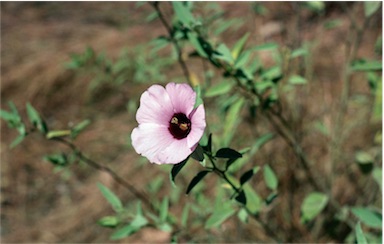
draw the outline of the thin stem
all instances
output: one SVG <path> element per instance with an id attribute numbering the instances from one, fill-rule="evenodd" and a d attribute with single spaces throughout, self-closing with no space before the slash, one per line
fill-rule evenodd
<path id="1" fill-rule="evenodd" d="M 229 179 L 224 170 L 219 169 L 214 162 L 216 158 L 214 157 L 209 153 L 204 152 L 208 157 L 213 167 L 213 171 L 221 178 L 227 183 L 228 183 L 235 192 L 237 194 L 241 192 L 242 191 L 241 187 L 239 187 L 235 186 L 233 182 Z M 245 209 L 249 216 L 251 216 L 256 222 L 260 224 L 269 237 L 269 239 L 270 237 L 273 241 L 278 242 L 272 237 L 276 235 L 269 227 L 269 226 L 260 220 L 259 216 L 252 213 L 246 205 L 241 206 Z"/>
<path id="2" fill-rule="evenodd" d="M 141 200 L 153 211 L 155 211 L 155 208 L 147 196 L 143 193 L 139 191 L 131 184 L 125 180 L 115 172 L 113 170 L 106 166 L 100 164 L 85 156 L 77 147 L 77 146 L 70 142 L 62 138 L 53 138 L 50 140 L 54 140 L 59 142 L 65 145 L 71 149 L 81 161 L 85 162 L 88 165 L 95 169 L 108 173 L 116 182 L 124 187 L 135 196 Z"/>
<path id="3" fill-rule="evenodd" d="M 188 82 L 188 83 L 192 84 L 190 76 L 190 73 L 186 64 L 183 59 L 182 50 L 177 41 L 174 37 L 173 35 L 173 31 L 171 27 L 168 23 L 161 11 L 159 7 L 159 2 L 150 2 L 151 6 L 153 6 L 157 13 L 159 18 L 166 29 L 168 33 L 169 37 L 174 45 L 175 48 L 177 53 L 178 58 L 178 62 L 180 65 L 183 71 L 184 75 Z"/>

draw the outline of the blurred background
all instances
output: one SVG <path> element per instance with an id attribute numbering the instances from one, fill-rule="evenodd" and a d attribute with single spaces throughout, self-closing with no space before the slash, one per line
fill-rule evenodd
<path id="1" fill-rule="evenodd" d="M 154 83 L 186 82 L 173 50 L 169 46 L 156 51 L 156 37 L 168 35 L 149 4 L 130 2 L 1 2 L 1 109 L 8 110 L 7 101 L 13 101 L 24 117 L 26 103 L 30 102 L 45 120 L 50 128 L 64 130 L 86 119 L 92 122 L 74 142 L 81 150 L 92 159 L 111 168 L 129 182 L 156 199 L 166 195 L 170 197 L 170 211 L 179 217 L 185 203 L 207 205 L 207 210 L 201 215 L 192 211 L 188 228 L 177 237 L 180 242 L 272 242 L 255 222 L 243 223 L 234 215 L 216 229 L 204 230 L 199 221 L 212 209 L 220 182 L 214 177 L 208 178 L 195 193 L 188 196 L 184 194 L 189 181 L 202 167 L 192 160 L 188 165 L 189 169 L 181 172 L 177 180 L 177 188 L 172 188 L 168 174 L 171 167 L 152 165 L 135 153 L 130 144 L 130 133 L 136 125 L 135 114 L 141 93 Z M 371 15 L 369 23 L 364 23 L 364 7 L 362 3 L 324 2 L 301 3 L 289 2 L 225 2 L 216 3 L 195 2 L 192 13 L 210 20 L 212 39 L 231 46 L 246 33 L 250 33 L 247 45 L 259 47 L 258 59 L 267 67 L 276 64 L 277 55 L 295 49 L 297 57 L 290 62 L 290 73 L 300 74 L 299 78 L 287 80 L 279 88 L 284 114 L 308 158 L 314 163 L 311 168 L 316 180 L 323 181 L 332 174 L 332 194 L 341 206 L 371 206 L 382 212 L 381 177 L 372 177 L 372 169 L 381 169 L 382 159 L 381 70 L 372 72 L 356 72 L 351 75 L 348 90 L 347 105 L 338 123 L 343 94 L 346 62 L 346 44 L 349 40 L 353 21 L 360 25 L 366 24 L 356 54 L 356 61 L 382 60 L 382 9 Z M 69 149 L 37 134 L 32 134 L 11 150 L 9 146 L 18 133 L 1 120 L 1 238 L 3 243 L 20 242 L 62 242 L 107 243 L 112 231 L 95 224 L 101 217 L 112 214 L 111 208 L 96 186 L 96 182 L 101 182 L 115 192 L 127 206 L 137 199 L 106 174 L 80 163 L 57 169 L 43 158 L 47 154 L 65 152 Z M 278 198 L 261 211 L 260 215 L 282 242 L 353 242 L 353 230 L 347 225 L 329 221 L 326 214 L 308 225 L 301 223 L 300 205 L 306 195 L 312 189 L 294 153 L 278 134 L 250 155 L 248 161 L 236 166 L 239 170 L 245 165 L 271 165 L 279 181 Z M 239 150 L 250 146 L 264 134 L 275 131 L 252 107 L 245 104 L 240 108 L 232 128 L 225 127 L 228 106 L 223 103 L 233 96 L 226 94 L 215 95 L 213 90 L 204 100 L 209 132 L 213 133 L 214 147 L 229 146 Z M 206 68 L 201 60 L 185 57 L 189 69 L 195 76 L 194 81 L 205 87 L 219 83 L 222 78 L 220 72 Z M 143 243 L 171 242 L 172 233 L 151 228 L 147 228 L 125 239 L 113 242 Z M 259 174 L 249 182 L 262 198 L 266 198 L 270 192 Z M 168 21 L 173 17 L 172 6 L 166 2 L 160 4 Z M 371 232 L 373 241 L 378 241 L 378 230 L 363 229 Z M 366 163 L 373 167 L 367 172 L 363 172 L 360 165 Z M 336 167 L 330 167 L 330 162 L 337 159 Z"/>

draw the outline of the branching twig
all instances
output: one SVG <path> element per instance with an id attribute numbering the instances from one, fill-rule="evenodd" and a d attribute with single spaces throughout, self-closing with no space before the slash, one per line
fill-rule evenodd
<path id="1" fill-rule="evenodd" d="M 91 167 L 97 170 L 103 171 L 109 174 L 116 182 L 124 187 L 136 197 L 141 200 L 144 201 L 142 202 L 153 211 L 155 211 L 155 207 L 154 206 L 147 196 L 143 193 L 139 191 L 132 185 L 107 166 L 102 165 L 85 156 L 77 147 L 77 146 L 70 142 L 64 139 L 59 137 L 57 137 L 50 139 L 61 143 L 65 145 L 71 149 L 80 160 L 84 162 Z"/>
<path id="2" fill-rule="evenodd" d="M 171 27 L 166 20 L 163 15 L 159 7 L 159 2 L 150 2 L 151 6 L 153 6 L 155 9 L 157 13 L 159 18 L 166 29 L 168 33 L 169 37 L 174 45 L 175 48 L 177 53 L 178 59 L 178 61 L 189 84 L 193 84 L 191 82 L 190 73 L 186 64 L 183 59 L 182 52 L 182 50 L 177 41 L 174 37 L 173 35 L 173 31 Z"/>

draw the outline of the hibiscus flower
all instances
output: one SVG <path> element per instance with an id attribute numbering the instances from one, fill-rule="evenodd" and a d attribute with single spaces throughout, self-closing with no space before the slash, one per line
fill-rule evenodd
<path id="1" fill-rule="evenodd" d="M 179 163 L 188 157 L 195 149 L 204 132 L 206 126 L 205 117 L 205 112 L 203 104 L 195 108 L 196 94 L 188 84 L 184 84 L 168 83 L 165 88 L 159 85 L 153 85 L 146 90 L 141 96 L 140 101 L 140 105 L 136 114 L 136 119 L 139 125 L 132 132 L 131 137 L 133 146 L 136 152 L 147 158 L 151 163 L 162 164 L 175 164 Z"/>

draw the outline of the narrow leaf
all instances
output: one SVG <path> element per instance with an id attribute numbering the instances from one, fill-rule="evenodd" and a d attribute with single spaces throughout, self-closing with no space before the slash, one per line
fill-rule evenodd
<path id="1" fill-rule="evenodd" d="M 355 208 L 351 208 L 351 211 L 361 222 L 369 227 L 380 229 L 382 228 L 382 217 L 380 213 L 374 211 L 367 208 L 361 207 L 353 207 Z"/>
<path id="2" fill-rule="evenodd" d="M 175 183 L 175 178 L 177 175 L 185 165 L 187 162 L 189 158 L 188 156 L 187 158 L 178 164 L 175 164 L 172 168 L 170 176 L 171 177 L 171 181 L 174 185 Z"/>
<path id="3" fill-rule="evenodd" d="M 222 55 L 215 55 L 216 58 L 221 59 L 225 61 L 229 64 L 233 64 L 234 62 L 234 60 L 230 51 L 226 45 L 222 43 L 217 47 L 217 51 Z"/>
<path id="4" fill-rule="evenodd" d="M 111 235 L 110 239 L 113 240 L 118 240 L 129 236 L 134 233 L 134 232 L 138 230 L 130 224 L 127 225 L 119 229 Z"/>
<path id="5" fill-rule="evenodd" d="M 225 94 L 232 90 L 233 84 L 233 83 L 228 80 L 225 80 L 221 82 L 212 86 L 208 89 L 207 90 L 205 94 L 205 97 L 214 97 L 216 96 Z"/>
<path id="6" fill-rule="evenodd" d="M 288 81 L 290 84 L 295 85 L 302 85 L 307 83 L 307 80 L 301 76 L 297 75 L 294 75 L 290 77 Z"/>
<path id="7" fill-rule="evenodd" d="M 40 123 L 41 120 L 38 112 L 34 109 L 32 105 L 28 102 L 26 105 L 26 108 L 28 116 L 29 119 L 32 124 L 37 127 Z"/>
<path id="8" fill-rule="evenodd" d="M 101 183 L 97 183 L 97 185 L 103 195 L 106 199 L 111 205 L 114 210 L 114 211 L 119 212 L 123 209 L 123 206 L 119 198 L 110 190 L 102 184 Z"/>
<path id="9" fill-rule="evenodd" d="M 208 58 L 209 55 L 208 55 L 203 46 L 201 42 L 196 34 L 192 32 L 188 32 L 187 35 L 188 38 L 190 42 L 196 50 L 200 56 L 205 57 L 203 58 Z"/>
<path id="10" fill-rule="evenodd" d="M 372 15 L 380 8 L 381 2 L 382 1 L 365 1 L 364 4 L 364 12 L 366 17 L 370 17 Z"/>
<path id="11" fill-rule="evenodd" d="M 89 125 L 91 124 L 91 121 L 89 119 L 85 119 L 87 120 L 84 120 L 75 126 L 71 129 L 71 138 L 74 139 Z"/>
<path id="12" fill-rule="evenodd" d="M 268 188 L 272 190 L 276 190 L 278 185 L 278 180 L 274 172 L 270 166 L 269 165 L 265 165 L 264 168 L 264 172 L 263 170 L 264 175 L 264 179 Z"/>
<path id="13" fill-rule="evenodd" d="M 160 214 L 160 220 L 161 222 L 165 222 L 167 218 L 168 215 L 169 201 L 167 197 L 166 196 L 163 200 L 162 205 L 161 203 Z"/>
<path id="14" fill-rule="evenodd" d="M 50 139 L 60 137 L 68 136 L 72 133 L 71 132 L 70 130 L 59 130 L 55 131 L 49 131 L 46 136 L 47 139 Z"/>
<path id="15" fill-rule="evenodd" d="M 204 150 L 205 151 L 211 153 L 212 151 L 212 133 L 210 133 L 208 139 L 207 145 L 202 147 Z"/>
<path id="16" fill-rule="evenodd" d="M 370 61 L 366 61 L 362 63 L 361 62 L 353 64 L 351 68 L 352 68 L 353 71 L 378 71 L 382 70 L 382 63 L 379 61 L 374 60 Z"/>
<path id="17" fill-rule="evenodd" d="M 222 148 L 218 150 L 216 154 L 216 157 L 221 158 L 235 159 L 243 157 L 242 156 L 242 154 L 233 149 L 229 148 Z"/>
<path id="18" fill-rule="evenodd" d="M 202 161 L 204 160 L 204 152 L 203 148 L 199 145 L 198 145 L 191 155 L 192 158 L 196 160 L 201 162 Z"/>
<path id="19" fill-rule="evenodd" d="M 205 224 L 205 228 L 207 229 L 220 226 L 222 223 L 230 217 L 236 212 L 231 205 L 227 204 L 222 204 L 223 207 L 217 208 L 215 209 L 213 213 L 208 219 Z"/>
<path id="20" fill-rule="evenodd" d="M 367 241 L 362 230 L 360 222 L 358 222 L 355 227 L 355 232 L 357 243 L 358 244 L 367 244 Z"/>
<path id="21" fill-rule="evenodd" d="M 241 39 L 236 42 L 232 50 L 232 57 L 236 60 L 239 56 L 241 53 L 248 38 L 250 34 L 249 32 L 245 34 Z"/>
<path id="22" fill-rule="evenodd" d="M 16 119 L 17 119 L 17 115 L 16 115 L 5 110 L 0 109 L 0 118 L 1 118 L 7 121 L 12 121 Z"/>
<path id="23" fill-rule="evenodd" d="M 100 226 L 107 227 L 112 227 L 110 228 L 116 227 L 119 223 L 119 221 L 117 217 L 115 216 L 106 216 L 102 218 L 97 221 L 97 222 Z"/>
<path id="24" fill-rule="evenodd" d="M 301 206 L 301 215 L 302 213 L 301 220 L 304 222 L 310 221 L 313 219 L 324 209 L 328 202 L 328 198 L 325 194 L 318 192 L 313 192 L 306 196 Z"/>
<path id="25" fill-rule="evenodd" d="M 15 138 L 10 145 L 11 150 L 12 149 L 22 142 L 24 140 L 25 136 L 26 135 L 21 134 Z"/>
<path id="26" fill-rule="evenodd" d="M 172 2 L 173 8 L 175 12 L 177 18 L 180 22 L 189 27 L 189 26 L 195 22 L 195 20 L 189 8 L 182 3 L 184 2 Z"/>
<path id="27" fill-rule="evenodd" d="M 238 213 L 237 215 L 240 220 L 245 224 L 249 223 L 248 222 L 248 215 L 247 211 L 243 208 L 241 208 Z"/>
<path id="28" fill-rule="evenodd" d="M 242 185 L 248 181 L 253 175 L 257 173 L 260 168 L 261 167 L 257 166 L 245 172 L 240 178 L 240 184 Z"/>
<path id="29" fill-rule="evenodd" d="M 235 198 L 235 200 L 244 205 L 246 205 L 247 201 L 246 196 L 243 190 L 242 191 L 241 190 Z"/>
<path id="30" fill-rule="evenodd" d="M 374 179 L 380 187 L 381 189 L 382 187 L 382 169 L 377 167 L 376 166 L 373 170 L 372 175 Z"/>
<path id="31" fill-rule="evenodd" d="M 260 51 L 271 50 L 276 49 L 278 48 L 278 44 L 274 43 L 267 43 L 265 44 L 264 44 L 257 46 L 254 48 L 252 49 L 256 51 Z"/>
<path id="32" fill-rule="evenodd" d="M 188 218 L 189 212 L 189 208 L 190 208 L 188 203 L 184 206 L 181 218 L 181 225 L 182 227 L 186 227 L 187 225 Z"/>
<path id="33" fill-rule="evenodd" d="M 188 193 L 211 171 L 205 170 L 200 172 L 193 178 L 188 186 L 186 193 L 186 194 L 190 194 Z"/>

